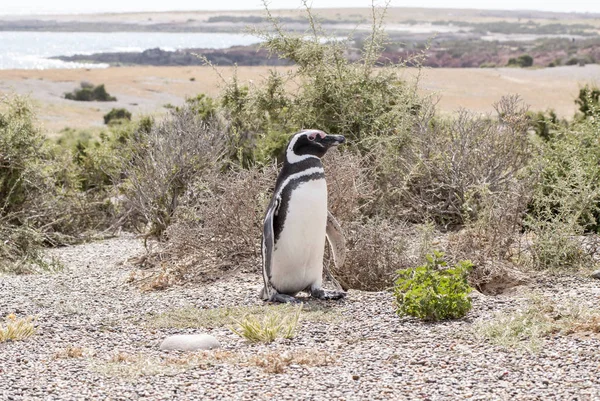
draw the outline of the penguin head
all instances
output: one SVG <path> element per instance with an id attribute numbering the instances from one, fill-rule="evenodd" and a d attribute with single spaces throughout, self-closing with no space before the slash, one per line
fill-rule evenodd
<path id="1" fill-rule="evenodd" d="M 322 131 L 318 130 L 304 130 L 294 135 L 289 143 L 287 151 L 288 159 L 294 156 L 302 158 L 304 156 L 315 156 L 320 158 L 323 157 L 329 148 L 336 146 L 345 142 L 345 137 L 341 135 L 329 135 Z"/>

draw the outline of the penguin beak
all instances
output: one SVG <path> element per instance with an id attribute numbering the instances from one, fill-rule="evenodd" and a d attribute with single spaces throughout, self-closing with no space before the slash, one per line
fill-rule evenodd
<path id="1" fill-rule="evenodd" d="M 334 146 L 337 146 L 345 142 L 345 137 L 341 135 L 326 135 L 321 141 L 322 144 L 327 148 Z"/>

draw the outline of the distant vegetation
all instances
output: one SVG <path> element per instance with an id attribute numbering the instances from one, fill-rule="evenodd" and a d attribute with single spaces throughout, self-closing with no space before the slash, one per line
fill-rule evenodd
<path id="1" fill-rule="evenodd" d="M 522 68 L 526 67 L 530 67 L 532 66 L 534 61 L 532 57 L 528 55 L 521 55 L 520 57 L 514 58 L 509 59 L 508 64 L 506 64 L 510 67 L 511 66 L 522 67 Z"/>
<path id="2" fill-rule="evenodd" d="M 383 55 L 382 60 L 397 62 L 408 57 L 423 53 L 425 54 L 422 65 L 432 67 L 457 68 L 469 68 L 506 66 L 512 58 L 516 59 L 525 54 L 533 57 L 533 66 L 546 67 L 553 67 L 565 65 L 578 65 L 593 64 L 600 60 L 600 39 L 573 40 L 560 38 L 546 38 L 533 41 L 486 41 L 477 39 L 467 40 L 454 39 L 448 40 L 434 40 L 428 48 L 426 42 L 417 42 L 405 45 L 395 41 L 387 45 Z"/>
<path id="3" fill-rule="evenodd" d="M 542 24 L 530 20 L 526 22 L 510 22 L 506 21 L 486 22 L 481 23 L 466 21 L 435 21 L 431 23 L 434 25 L 451 25 L 468 28 L 471 28 L 473 32 L 484 34 L 491 33 L 514 34 L 556 35 L 598 36 L 597 27 L 589 24 L 568 24 L 554 23 Z"/>
<path id="4" fill-rule="evenodd" d="M 530 55 L 533 59 L 533 66 L 550 67 L 565 65 L 582 65 L 596 63 L 600 58 L 600 39 L 573 40 L 558 38 L 545 38 L 532 41 L 490 41 L 471 38 L 467 40 L 452 38 L 447 39 L 439 38 L 429 44 L 429 38 L 407 41 L 404 36 L 395 33 L 389 35 L 389 39 L 385 44 L 379 60 L 380 64 L 405 62 L 411 65 L 421 65 L 431 67 L 458 68 L 469 68 L 506 66 L 511 58 L 516 59 L 524 54 Z M 154 65 L 161 66 L 202 65 L 203 61 L 193 54 L 200 54 L 214 64 L 223 66 L 234 65 L 292 65 L 294 60 L 272 56 L 266 49 L 253 45 L 235 47 L 228 49 L 192 49 L 188 51 L 167 51 L 159 49 L 149 49 L 139 53 L 102 53 L 89 55 L 62 56 L 57 58 L 64 61 L 89 61 L 120 65 Z M 360 58 L 365 38 L 357 34 L 353 42 L 348 42 L 347 55 L 350 59 Z M 416 57 L 418 63 L 411 61 Z"/>
<path id="5" fill-rule="evenodd" d="M 259 16 L 247 16 L 219 15 L 209 17 L 207 21 L 209 23 L 229 22 L 232 23 L 259 24 L 269 24 L 270 22 L 269 17 Z M 331 24 L 354 23 L 360 22 L 362 20 L 350 17 L 349 17 L 345 19 L 319 19 L 319 22 L 323 24 Z M 278 17 L 277 20 L 283 24 L 290 23 L 305 24 L 308 22 L 307 18 L 299 17 Z"/>
<path id="6" fill-rule="evenodd" d="M 65 93 L 64 98 L 69 100 L 82 101 L 101 101 L 105 102 L 110 101 L 117 101 L 116 97 L 110 96 L 107 92 L 103 84 L 96 86 L 88 82 L 81 82 L 80 88 L 74 90 L 70 93 Z"/>
<path id="7" fill-rule="evenodd" d="M 130 121 L 132 116 L 131 112 L 123 108 L 114 108 L 103 117 L 104 121 L 104 124 L 116 123 L 121 122 L 124 120 Z"/>

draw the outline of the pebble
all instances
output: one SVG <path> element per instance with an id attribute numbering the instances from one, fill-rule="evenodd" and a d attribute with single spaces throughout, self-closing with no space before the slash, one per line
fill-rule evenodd
<path id="1" fill-rule="evenodd" d="M 594 272 L 591 275 L 591 277 L 596 279 L 600 279 L 600 270 L 598 270 Z"/>
<path id="2" fill-rule="evenodd" d="M 191 334 L 187 335 L 175 335 L 165 338 L 160 346 L 160 350 L 176 350 L 185 351 L 208 350 L 220 348 L 220 343 L 215 337 L 207 334 Z"/>

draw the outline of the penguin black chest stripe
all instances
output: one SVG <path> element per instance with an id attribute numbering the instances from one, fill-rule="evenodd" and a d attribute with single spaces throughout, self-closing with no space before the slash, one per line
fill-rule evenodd
<path id="1" fill-rule="evenodd" d="M 313 167 L 290 176 L 283 183 L 278 192 L 278 196 L 280 204 L 273 219 L 274 238 L 274 242 L 276 245 L 285 225 L 286 216 L 288 215 L 290 201 L 294 190 L 300 185 L 313 180 L 325 179 L 324 171 L 322 167 Z"/>

